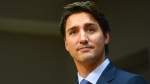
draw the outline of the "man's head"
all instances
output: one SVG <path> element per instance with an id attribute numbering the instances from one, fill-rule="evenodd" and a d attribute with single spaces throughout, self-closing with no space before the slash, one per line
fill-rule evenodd
<path id="1" fill-rule="evenodd" d="M 66 22 L 69 16 L 73 14 L 84 12 L 91 14 L 97 21 L 99 25 L 100 26 L 104 36 L 105 36 L 105 34 L 110 32 L 110 28 L 109 27 L 108 22 L 103 12 L 97 7 L 96 7 L 95 3 L 90 1 L 85 1 L 87 2 L 76 2 L 68 5 L 64 7 L 64 11 L 61 19 L 60 26 L 60 30 L 63 37 L 66 38 Z M 105 45 L 105 51 L 107 55 L 108 52 L 108 44 Z"/>

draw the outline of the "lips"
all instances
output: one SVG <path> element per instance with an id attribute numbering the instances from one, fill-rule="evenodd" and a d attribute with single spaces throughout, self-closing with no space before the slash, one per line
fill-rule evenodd
<path id="1" fill-rule="evenodd" d="M 76 50 L 78 51 L 82 51 L 83 52 L 91 50 L 93 47 L 89 46 L 85 46 L 87 47 L 81 47 Z"/>

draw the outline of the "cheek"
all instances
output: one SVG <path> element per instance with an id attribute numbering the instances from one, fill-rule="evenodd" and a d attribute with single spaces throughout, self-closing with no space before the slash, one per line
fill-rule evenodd
<path id="1" fill-rule="evenodd" d="M 75 42 L 77 42 L 73 39 L 71 40 L 66 40 L 65 42 L 65 46 L 67 51 L 71 51 L 75 49 L 76 45 Z"/>
<path id="2" fill-rule="evenodd" d="M 66 41 L 65 42 L 65 47 L 68 52 L 68 45 Z"/>
<path id="3" fill-rule="evenodd" d="M 91 43 L 92 41 L 93 46 L 95 46 L 96 51 L 99 51 L 99 48 L 101 51 L 102 46 L 103 48 L 105 44 L 104 41 L 105 43 L 104 39 L 105 38 L 100 35 L 96 36 L 93 36 L 91 39 Z"/>

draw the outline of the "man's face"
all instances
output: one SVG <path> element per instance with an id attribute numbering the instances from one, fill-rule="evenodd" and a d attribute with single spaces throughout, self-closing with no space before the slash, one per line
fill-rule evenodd
<path id="1" fill-rule="evenodd" d="M 67 52 L 68 50 L 70 54 L 73 58 L 75 62 L 87 62 L 99 59 L 100 57 L 105 56 L 105 44 L 108 44 L 109 40 L 109 32 L 107 32 L 105 36 L 103 34 L 99 24 L 98 23 L 93 17 L 91 14 L 84 12 L 80 12 L 82 13 L 76 13 L 69 16 L 66 22 L 66 26 L 65 33 L 66 31 L 65 45 Z"/>

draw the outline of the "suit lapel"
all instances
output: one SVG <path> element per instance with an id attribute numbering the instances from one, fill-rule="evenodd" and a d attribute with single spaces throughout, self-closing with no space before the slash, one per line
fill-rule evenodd
<path id="1" fill-rule="evenodd" d="M 105 69 L 100 77 L 97 82 L 97 84 L 107 84 L 113 80 L 115 76 L 116 67 L 111 63 L 109 63 L 107 67 Z"/>
<path id="2" fill-rule="evenodd" d="M 96 84 L 107 84 L 113 80 L 114 80 L 115 76 L 115 72 L 117 68 L 111 63 L 109 63 L 107 67 L 105 69 L 102 74 L 99 78 Z M 73 84 L 79 84 L 78 81 L 78 80 Z"/>

